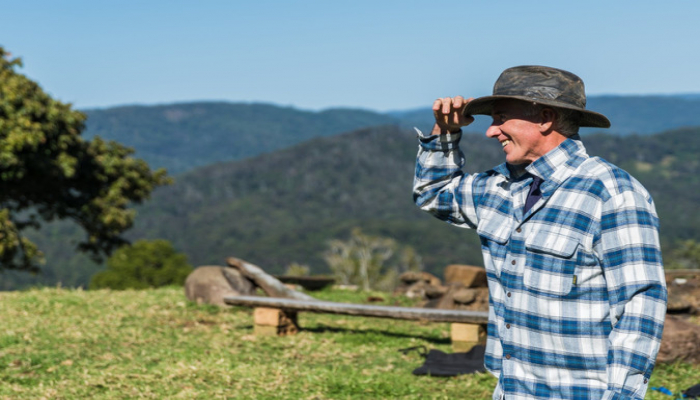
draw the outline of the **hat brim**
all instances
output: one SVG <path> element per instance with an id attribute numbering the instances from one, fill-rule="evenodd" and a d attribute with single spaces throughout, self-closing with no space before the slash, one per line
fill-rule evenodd
<path id="1" fill-rule="evenodd" d="M 609 119 L 602 114 L 573 106 L 567 103 L 559 102 L 554 100 L 538 99 L 534 99 L 530 97 L 522 96 L 498 95 L 492 95 L 478 98 L 473 100 L 468 103 L 464 110 L 464 115 L 491 115 L 493 106 L 496 101 L 506 99 L 513 99 L 560 108 L 568 109 L 578 112 L 579 116 L 579 127 L 590 127 L 609 128 L 611 125 Z"/>

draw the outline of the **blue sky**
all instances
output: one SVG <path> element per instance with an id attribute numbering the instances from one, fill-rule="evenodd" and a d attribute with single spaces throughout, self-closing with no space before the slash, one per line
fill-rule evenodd
<path id="1" fill-rule="evenodd" d="M 25 61 L 22 71 L 55 97 L 83 108 L 205 100 L 265 102 L 302 108 L 355 107 L 386 111 L 428 106 L 435 97 L 456 95 L 477 96 L 488 94 L 500 71 L 510 66 L 528 64 L 548 65 L 569 70 L 583 77 L 589 94 L 647 94 L 700 93 L 698 38 L 700 34 L 700 1 L 482 1 L 275 1 L 267 0 L 245 1 L 130 1 L 25 1 L 4 2 L 0 26 L 0 45 Z"/>

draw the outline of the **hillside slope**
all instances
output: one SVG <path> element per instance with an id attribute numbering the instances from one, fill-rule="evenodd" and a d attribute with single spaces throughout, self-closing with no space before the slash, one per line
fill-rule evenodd
<path id="1" fill-rule="evenodd" d="M 326 268 L 321 256 L 328 239 L 347 237 L 352 227 L 361 227 L 365 232 L 393 237 L 405 244 L 413 246 L 423 258 L 428 270 L 439 273 L 447 263 L 481 264 L 479 244 L 474 233 L 446 225 L 417 210 L 410 197 L 415 153 L 417 146 L 414 133 L 393 127 L 378 127 L 310 141 L 291 148 L 245 160 L 209 166 L 178 176 L 174 186 L 158 189 L 149 203 L 139 208 L 136 226 L 130 234 L 131 238 L 164 238 L 172 241 L 179 250 L 186 252 L 194 265 L 221 264 L 226 256 L 234 255 L 258 264 L 273 272 L 280 272 L 292 262 L 307 263 L 318 273 Z M 594 135 L 583 138 L 590 154 L 602 156 L 632 173 L 648 188 L 654 197 L 662 225 L 662 243 L 667 250 L 678 240 L 700 238 L 700 215 L 697 211 L 700 193 L 700 128 L 643 136 L 614 137 L 606 135 Z M 73 252 L 66 243 L 79 232 L 66 224 L 52 224 L 35 239 L 47 250 L 49 263 L 45 269 L 44 283 L 61 282 L 65 285 L 84 284 L 98 267 Z M 480 136 L 470 136 L 464 147 L 471 171 L 486 170 L 502 161 L 502 151 L 496 142 Z M 3 284 L 11 284 L 12 280 L 3 279 Z"/>

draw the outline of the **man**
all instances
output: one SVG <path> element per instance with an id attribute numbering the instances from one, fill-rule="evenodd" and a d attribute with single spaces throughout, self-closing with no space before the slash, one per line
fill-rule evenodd
<path id="1" fill-rule="evenodd" d="M 584 83 L 572 73 L 548 67 L 524 66 L 506 69 L 496 81 L 492 96 L 466 100 L 461 97 L 437 99 L 433 106 L 436 123 L 431 136 L 418 135 L 420 141 L 413 195 L 418 207 L 458 227 L 475 229 L 480 238 L 489 283 L 490 305 L 485 366 L 499 379 L 493 399 L 643 399 L 661 340 L 666 307 L 666 289 L 658 238 L 658 218 L 651 197 L 641 184 L 626 172 L 600 158 L 588 156 L 578 134 L 578 126 L 610 127 L 607 117 L 585 109 Z M 462 172 L 464 157 L 458 146 L 462 127 L 471 123 L 475 114 L 491 115 L 493 122 L 485 134 L 501 144 L 506 162 L 487 172 L 469 175 Z"/>

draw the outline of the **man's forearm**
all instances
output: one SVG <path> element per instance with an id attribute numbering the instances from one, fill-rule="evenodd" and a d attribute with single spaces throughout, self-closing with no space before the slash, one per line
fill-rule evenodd
<path id="1" fill-rule="evenodd" d="M 432 214 L 436 217 L 454 225 L 467 228 L 474 228 L 476 224 L 476 210 L 473 202 L 472 183 L 474 179 L 474 175 L 463 175 L 462 170 L 464 163 L 464 156 L 458 146 L 461 136 L 461 132 L 437 135 L 425 136 L 419 131 L 418 137 L 420 142 L 416 165 L 413 195 L 415 203 L 423 210 Z"/>

